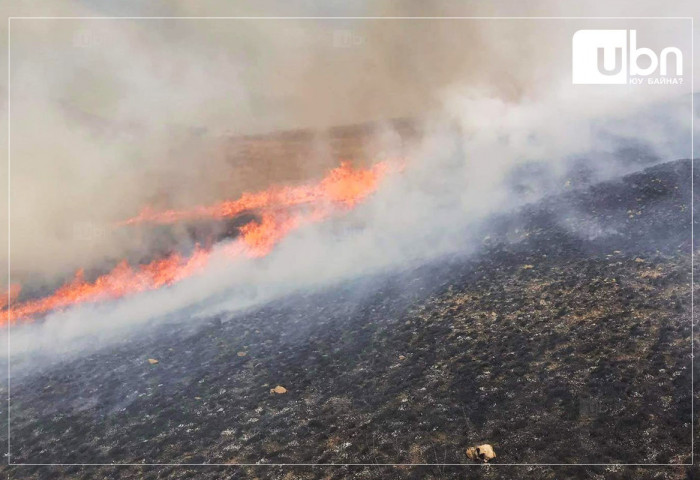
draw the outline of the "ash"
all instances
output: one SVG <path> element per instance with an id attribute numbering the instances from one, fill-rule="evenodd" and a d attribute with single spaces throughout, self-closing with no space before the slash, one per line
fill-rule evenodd
<path id="1" fill-rule="evenodd" d="M 283 299 L 237 315 L 212 318 L 196 329 L 172 325 L 148 332 L 132 342 L 49 368 L 12 383 L 12 463 L 268 463 L 367 464 L 325 467 L 223 466 L 114 467 L 110 466 L 13 466 L 6 470 L 10 478 L 233 478 L 252 476 L 279 478 L 464 478 L 469 475 L 499 478 L 693 478 L 700 473 L 693 467 L 507 466 L 502 463 L 691 463 L 691 419 L 690 214 L 690 161 L 675 161 L 609 182 L 573 190 L 488 221 L 478 255 L 456 256 Z M 488 468 L 471 464 L 464 449 L 481 442 L 493 444 L 498 456 Z M 470 464 L 465 466 L 389 467 L 386 463 Z"/>

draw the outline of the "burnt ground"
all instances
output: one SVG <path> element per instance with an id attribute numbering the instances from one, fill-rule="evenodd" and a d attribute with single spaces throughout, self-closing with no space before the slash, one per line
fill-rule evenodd
<path id="1" fill-rule="evenodd" d="M 700 469 L 687 466 L 507 466 L 512 463 L 604 463 L 690 464 L 691 418 L 690 229 L 690 161 L 675 161 L 614 181 L 569 191 L 488 222 L 480 251 L 470 257 L 456 256 L 283 299 L 246 312 L 209 319 L 196 329 L 182 323 L 154 326 L 129 343 L 50 367 L 12 382 L 12 461 L 16 463 L 312 463 L 367 464 L 338 466 L 13 466 L 6 470 L 11 478 L 454 478 L 700 478 Z M 492 443 L 498 456 L 488 467 L 470 464 L 464 448 L 482 442 Z M 387 463 L 434 463 L 467 465 L 430 467 L 382 466 Z M 279 384 L 287 393 L 270 393 Z"/>

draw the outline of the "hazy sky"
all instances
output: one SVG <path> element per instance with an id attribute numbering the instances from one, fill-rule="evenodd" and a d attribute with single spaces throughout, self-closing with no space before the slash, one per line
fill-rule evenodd
<path id="1" fill-rule="evenodd" d="M 87 238 L 79 226 L 128 217 L 162 191 L 174 203 L 187 204 L 212 193 L 214 180 L 231 174 L 216 142 L 226 135 L 334 125 L 401 117 L 453 119 L 469 131 L 480 132 L 481 143 L 474 152 L 487 158 L 499 151 L 498 137 L 514 139 L 505 155 L 554 157 L 591 146 L 587 127 L 591 118 L 611 118 L 688 92 L 688 86 L 662 88 L 575 87 L 570 84 L 570 38 L 580 28 L 637 28 L 643 45 L 658 48 L 671 44 L 689 51 L 690 25 L 682 20 L 636 21 L 514 20 L 12 20 L 12 153 L 13 270 L 62 274 L 139 244 L 134 238 Z M 260 2 L 243 6 L 216 1 L 192 2 L 116 2 L 108 1 L 3 2 L 0 9 L 6 16 L 238 16 L 243 15 L 374 16 L 614 16 L 693 15 L 697 2 L 604 2 L 596 6 L 557 2 Z M 1 171 L 6 172 L 7 95 L 0 96 Z M 7 225 L 7 182 L 0 182 L 0 224 Z M 183 141 L 192 127 L 207 131 L 206 143 Z M 546 125 L 547 142 L 529 142 L 534 128 Z M 0 51 L 7 52 L 7 22 L 0 24 Z M 0 89 L 7 91 L 7 72 L 4 60 L 0 69 Z M 0 258 L 7 260 L 6 237 L 0 239 Z M 687 52 L 685 79 L 690 75 L 690 56 Z M 495 168 L 494 179 L 503 172 Z"/>

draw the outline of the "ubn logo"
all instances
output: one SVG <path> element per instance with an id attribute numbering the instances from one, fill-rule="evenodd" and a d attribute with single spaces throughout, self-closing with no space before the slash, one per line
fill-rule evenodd
<path id="1" fill-rule="evenodd" d="M 663 49 L 658 56 L 651 48 L 637 48 L 637 30 L 580 30 L 574 33 L 572 40 L 572 79 L 574 84 L 627 84 L 630 77 L 637 76 L 644 77 L 649 76 L 659 71 L 660 75 L 666 77 L 668 73 L 669 56 L 673 55 L 675 62 L 675 76 L 681 76 L 683 71 L 683 63 L 682 52 L 677 47 L 668 47 Z M 640 63 L 648 63 L 648 66 L 640 66 Z M 676 83 L 664 81 L 655 83 Z M 640 62 L 643 57 L 647 59 Z"/>

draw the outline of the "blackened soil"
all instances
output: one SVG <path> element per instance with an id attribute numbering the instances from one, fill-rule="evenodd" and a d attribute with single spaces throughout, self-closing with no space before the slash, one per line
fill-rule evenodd
<path id="1" fill-rule="evenodd" d="M 691 463 L 691 266 L 690 161 L 676 161 L 608 183 L 569 192 L 492 221 L 477 256 L 448 258 L 399 272 L 349 282 L 318 292 L 293 296 L 241 314 L 211 319 L 195 331 L 171 325 L 108 351 L 102 351 L 18 380 L 12 388 L 12 461 L 16 463 L 195 463 L 267 464 L 271 463 L 368 464 L 361 466 L 304 467 L 244 466 L 63 466 L 14 466 L 7 470 L 12 478 L 345 478 L 697 478 L 698 471 L 680 464 Z M 482 442 L 492 443 L 498 456 L 489 467 L 470 465 L 464 448 Z M 679 466 L 507 466 L 512 463 L 581 464 L 675 464 Z M 388 463 L 469 465 L 431 467 L 381 466 Z M 284 386 L 286 394 L 270 393 L 275 386 Z"/>

